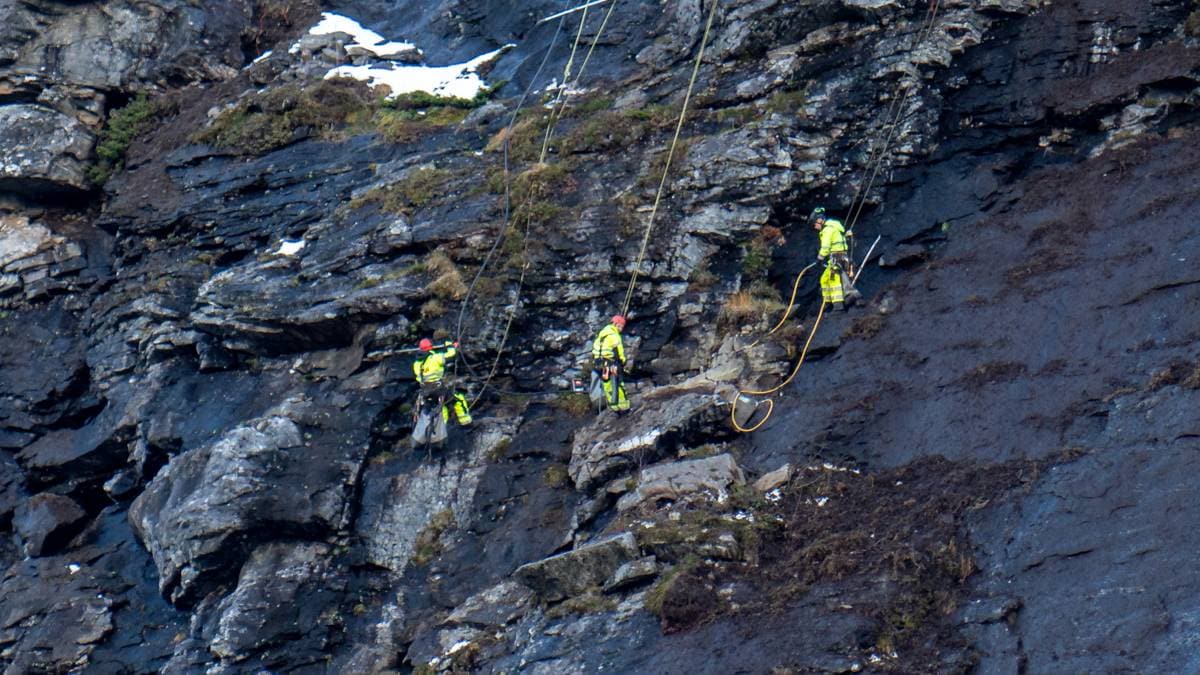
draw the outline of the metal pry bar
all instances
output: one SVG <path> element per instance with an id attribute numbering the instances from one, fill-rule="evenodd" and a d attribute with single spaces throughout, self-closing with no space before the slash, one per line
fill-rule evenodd
<path id="1" fill-rule="evenodd" d="M 854 277 L 851 281 L 851 285 L 855 284 L 858 278 L 868 262 L 873 251 L 881 239 L 881 235 L 878 235 L 868 251 Z"/>
<path id="2" fill-rule="evenodd" d="M 609 0 L 594 0 L 584 4 L 546 17 L 538 21 L 535 25 L 539 25 L 548 21 L 568 15 L 606 2 Z"/>

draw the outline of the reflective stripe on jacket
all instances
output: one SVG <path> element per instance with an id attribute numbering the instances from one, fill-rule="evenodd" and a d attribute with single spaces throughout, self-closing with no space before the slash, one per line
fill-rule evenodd
<path id="1" fill-rule="evenodd" d="M 599 332 L 593 343 L 592 356 L 594 360 L 615 358 L 622 363 L 626 362 L 622 337 L 619 329 L 614 324 L 609 324 Z"/>
<path id="2" fill-rule="evenodd" d="M 451 347 L 442 352 L 436 351 L 429 352 L 424 358 L 413 362 L 413 371 L 417 381 L 422 384 L 439 382 L 443 379 L 447 360 L 456 357 L 456 350 Z"/>
<path id="3" fill-rule="evenodd" d="M 818 256 L 823 258 L 833 253 L 839 253 L 848 251 L 847 243 L 844 234 L 844 226 L 840 221 L 833 219 L 827 219 L 820 232 L 820 247 Z"/>

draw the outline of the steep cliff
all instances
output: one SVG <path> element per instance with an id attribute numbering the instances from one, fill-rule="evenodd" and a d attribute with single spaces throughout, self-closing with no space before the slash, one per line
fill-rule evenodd
<path id="1" fill-rule="evenodd" d="M 1184 571 L 1195 548 L 1196 490 L 1186 478 L 1200 444 L 1199 174 L 1200 15 L 1185 3 L 1090 0 L 609 2 L 539 23 L 573 3 L 468 1 L 0 2 L 0 307 L 0 657 L 9 672 L 385 672 L 1026 672 L 1200 669 L 1190 643 L 1200 590 Z M 446 448 L 410 448 L 413 345 L 424 336 L 461 342 L 455 377 L 474 399 L 475 425 L 453 429 Z M 859 259 L 880 238 L 858 284 L 867 302 L 847 312 L 822 311 L 813 272 L 793 283 L 817 249 L 805 216 L 819 204 L 854 226 Z M 590 340 L 611 314 L 628 308 L 631 414 L 594 413 L 570 381 L 585 377 Z"/>

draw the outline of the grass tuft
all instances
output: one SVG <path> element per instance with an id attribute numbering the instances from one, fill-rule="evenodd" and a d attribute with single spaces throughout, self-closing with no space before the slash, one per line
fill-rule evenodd
<path id="1" fill-rule="evenodd" d="M 453 512 L 449 507 L 440 511 L 432 517 L 425 527 L 418 535 L 414 545 L 414 551 L 411 562 L 417 566 L 425 566 L 443 552 L 443 545 L 441 539 L 444 533 L 458 525 Z"/>
<path id="2" fill-rule="evenodd" d="M 372 203 L 379 204 L 381 209 L 388 212 L 409 215 L 415 210 L 429 205 L 443 195 L 453 176 L 452 172 L 432 167 L 422 167 L 410 172 L 397 182 L 388 185 L 375 188 L 353 202 L 350 207 L 355 208 Z"/>
<path id="3" fill-rule="evenodd" d="M 125 106 L 112 112 L 103 128 L 98 134 L 96 150 L 97 163 L 89 167 L 86 172 L 89 180 L 96 186 L 102 186 L 114 172 L 123 168 L 126 152 L 134 140 L 148 130 L 161 111 L 159 104 L 153 102 L 144 94 L 140 94 Z"/>

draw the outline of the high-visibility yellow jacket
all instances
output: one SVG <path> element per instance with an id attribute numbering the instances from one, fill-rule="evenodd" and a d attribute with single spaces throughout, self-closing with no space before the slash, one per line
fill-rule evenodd
<path id="1" fill-rule="evenodd" d="M 444 376 L 447 360 L 452 359 L 456 356 L 456 348 L 450 346 L 443 351 L 433 350 L 422 358 L 417 359 L 413 364 L 413 371 L 418 383 L 424 384 L 440 382 Z"/>
<path id="2" fill-rule="evenodd" d="M 848 248 L 844 232 L 845 230 L 842 222 L 834 219 L 827 219 L 822 228 L 819 235 L 820 241 L 819 257 L 824 258 L 828 256 L 832 253 L 842 253 L 847 252 Z"/>
<path id="3" fill-rule="evenodd" d="M 615 359 L 622 363 L 626 362 L 621 332 L 615 325 L 611 323 L 600 331 L 593 343 L 592 356 L 594 360 L 605 359 Z"/>

